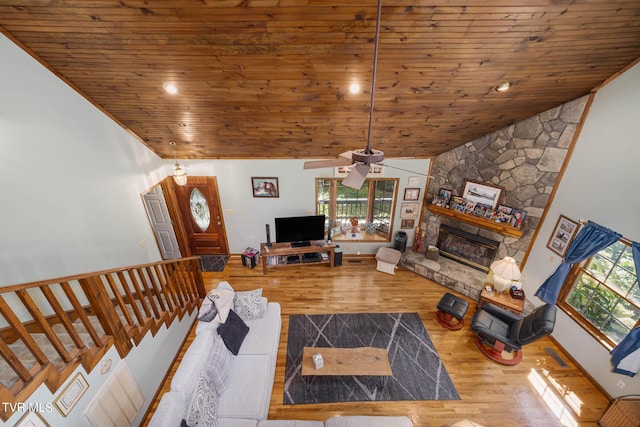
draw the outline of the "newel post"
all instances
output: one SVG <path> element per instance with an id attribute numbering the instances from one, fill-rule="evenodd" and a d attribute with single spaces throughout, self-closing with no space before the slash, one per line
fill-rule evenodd
<path id="1" fill-rule="evenodd" d="M 124 358 L 129 353 L 133 346 L 120 320 L 112 302 L 102 282 L 99 277 L 94 276 L 80 279 L 79 282 L 88 300 L 92 310 L 98 318 L 106 334 L 110 335 L 114 337 L 115 345 L 120 357 Z"/>

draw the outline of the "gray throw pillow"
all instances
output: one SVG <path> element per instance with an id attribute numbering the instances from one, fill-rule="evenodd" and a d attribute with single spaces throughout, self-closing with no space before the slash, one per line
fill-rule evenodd
<path id="1" fill-rule="evenodd" d="M 244 322 L 233 310 L 230 309 L 226 322 L 218 327 L 217 332 L 221 337 L 225 345 L 233 355 L 237 355 L 241 346 L 241 345 L 249 331 L 249 327 Z"/>
<path id="2" fill-rule="evenodd" d="M 218 395 L 222 395 L 228 384 L 233 365 L 234 357 L 228 349 L 222 339 L 219 337 L 216 338 L 207 362 L 206 369 L 207 375 Z"/>
<path id="3" fill-rule="evenodd" d="M 211 383 L 206 377 L 201 375 L 199 378 L 196 388 L 193 393 L 187 414 L 186 420 L 186 424 L 191 427 L 202 426 L 218 427 L 217 417 L 218 411 L 219 397 Z"/>
<path id="4" fill-rule="evenodd" d="M 250 320 L 259 319 L 264 316 L 266 309 L 266 299 L 262 297 L 262 288 L 251 291 L 236 292 L 234 296 L 234 310 L 245 322 Z"/>

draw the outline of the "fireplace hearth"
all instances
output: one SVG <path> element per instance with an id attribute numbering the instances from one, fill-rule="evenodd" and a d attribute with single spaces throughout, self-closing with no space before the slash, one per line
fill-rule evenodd
<path id="1" fill-rule="evenodd" d="M 481 271 L 489 272 L 489 268 L 498 250 L 499 242 L 474 234 L 442 224 L 440 226 L 436 247 L 437 245 L 440 255 Z"/>

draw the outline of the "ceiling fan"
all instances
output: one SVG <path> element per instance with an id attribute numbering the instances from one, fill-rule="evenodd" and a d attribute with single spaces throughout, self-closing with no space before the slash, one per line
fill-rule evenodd
<path id="1" fill-rule="evenodd" d="M 345 186 L 356 189 L 361 188 L 370 170 L 370 165 L 375 164 L 389 167 L 425 176 L 428 176 L 423 173 L 411 171 L 394 166 L 380 163 L 384 160 L 384 152 L 371 148 L 371 138 L 373 123 L 373 118 L 378 54 L 379 46 L 381 14 L 382 0 L 378 0 L 375 37 L 372 80 L 371 83 L 369 117 L 366 148 L 362 149 L 354 150 L 341 153 L 338 157 L 331 159 L 312 161 L 308 161 L 304 163 L 304 169 L 313 169 L 331 167 L 349 166 L 354 165 L 351 171 L 341 183 Z"/>

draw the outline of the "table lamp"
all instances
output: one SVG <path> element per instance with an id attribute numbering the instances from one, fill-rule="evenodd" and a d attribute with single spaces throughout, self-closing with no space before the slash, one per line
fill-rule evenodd
<path id="1" fill-rule="evenodd" d="M 521 272 L 514 258 L 507 256 L 500 260 L 493 262 L 490 266 L 490 270 L 492 274 L 492 281 L 494 288 L 497 292 L 505 292 L 512 286 L 512 282 L 521 279 Z"/>

